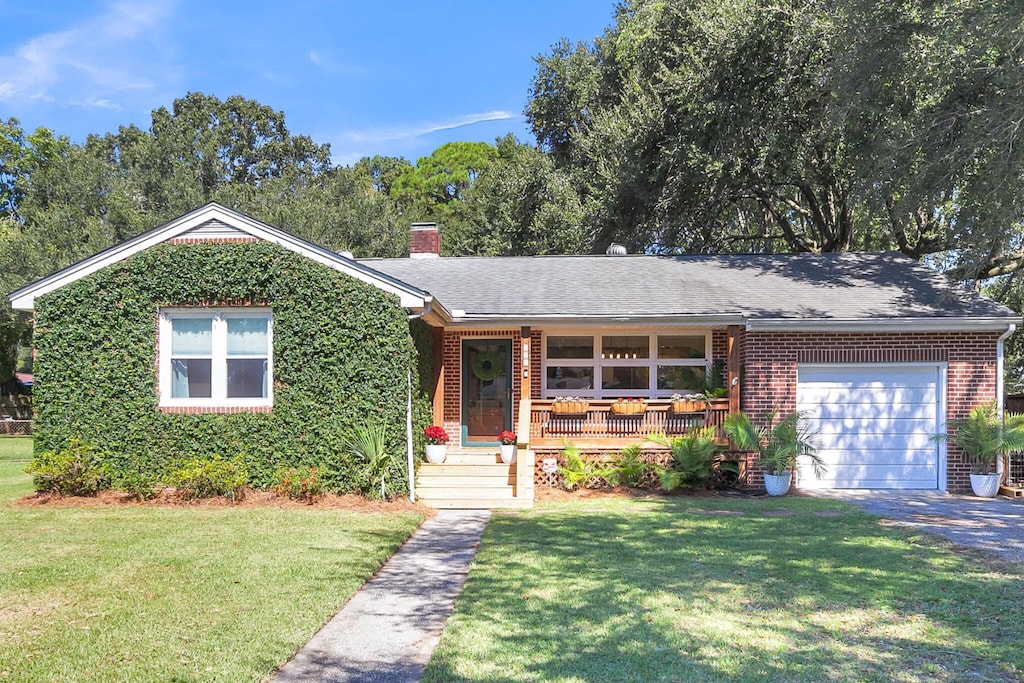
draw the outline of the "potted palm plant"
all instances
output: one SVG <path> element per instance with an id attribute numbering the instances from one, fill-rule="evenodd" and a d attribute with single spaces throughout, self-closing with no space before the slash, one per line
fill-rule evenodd
<path id="1" fill-rule="evenodd" d="M 994 497 L 998 491 L 1001 478 L 1001 474 L 993 470 L 999 458 L 1010 453 L 1024 450 L 1024 415 L 1009 414 L 1001 416 L 994 402 L 974 407 L 966 417 L 950 421 L 947 426 L 954 431 L 944 434 L 938 434 L 934 438 L 940 441 L 951 440 L 961 449 L 971 465 L 970 479 L 974 495 L 981 497 Z"/>
<path id="2" fill-rule="evenodd" d="M 729 413 L 723 426 L 725 432 L 739 449 L 758 453 L 758 465 L 763 469 L 766 489 L 769 495 L 776 496 L 784 495 L 790 488 L 793 468 L 799 456 L 807 456 L 813 465 L 816 476 L 824 470 L 824 465 L 817 453 L 816 434 L 807 427 L 805 415 L 799 412 L 790 413 L 779 419 L 778 410 L 766 412 L 763 426 L 756 426 L 744 412 Z"/>

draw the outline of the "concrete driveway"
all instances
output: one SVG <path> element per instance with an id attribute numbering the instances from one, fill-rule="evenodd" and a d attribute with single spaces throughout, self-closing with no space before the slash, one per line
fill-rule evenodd
<path id="1" fill-rule="evenodd" d="M 977 548 L 1010 561 L 1024 562 L 1024 498 L 1013 499 L 1001 498 L 987 499 L 961 495 L 951 495 L 935 491 L 837 490 L 812 494 L 847 501 L 858 505 L 865 511 L 923 531 L 940 535 L 959 545 Z"/>

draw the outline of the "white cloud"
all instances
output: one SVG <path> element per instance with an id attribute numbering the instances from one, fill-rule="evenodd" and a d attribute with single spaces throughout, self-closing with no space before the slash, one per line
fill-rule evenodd
<path id="1" fill-rule="evenodd" d="M 38 35 L 20 44 L 11 52 L 0 54 L 0 72 L 6 76 L 0 90 L 0 98 L 10 100 L 19 98 L 61 102 L 80 106 L 118 108 L 117 97 L 127 92 L 153 89 L 168 70 L 166 65 L 156 64 L 153 56 L 161 25 L 171 12 L 176 0 L 140 1 L 134 2 L 118 2 L 107 5 L 102 13 L 66 29 Z"/>
<path id="2" fill-rule="evenodd" d="M 342 134 L 347 139 L 353 142 L 364 143 L 375 143 L 410 139 L 436 132 L 454 129 L 483 122 L 516 118 L 516 114 L 500 110 L 489 112 L 470 114 L 454 118 L 447 121 L 428 123 L 414 123 L 403 126 L 348 131 Z"/>

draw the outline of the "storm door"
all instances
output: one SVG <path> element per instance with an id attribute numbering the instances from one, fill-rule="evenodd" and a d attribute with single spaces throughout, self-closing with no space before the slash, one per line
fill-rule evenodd
<path id="1" fill-rule="evenodd" d="M 512 429 L 512 343 L 510 339 L 464 339 L 462 345 L 462 442 L 466 445 L 492 445 L 497 443 L 499 432 Z"/>

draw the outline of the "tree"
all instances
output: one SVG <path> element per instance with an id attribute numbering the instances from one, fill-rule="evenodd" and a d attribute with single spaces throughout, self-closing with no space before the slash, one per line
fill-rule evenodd
<path id="1" fill-rule="evenodd" d="M 553 159 L 532 146 L 519 143 L 512 134 L 497 140 L 497 155 L 480 174 L 475 183 L 464 192 L 458 213 L 459 220 L 451 225 L 446 235 L 446 244 L 451 253 L 495 256 L 582 253 L 589 251 L 584 228 L 584 214 L 579 195 L 567 174 L 556 169 Z"/>
<path id="2" fill-rule="evenodd" d="M 619 6 L 612 25 L 589 45 L 560 43 L 539 60 L 527 115 L 538 141 L 583 190 L 596 251 L 613 239 L 650 251 L 790 250 L 810 252 L 897 248 L 913 257 L 945 252 L 963 277 L 987 277 L 1024 264 L 1020 223 L 1024 183 L 1017 133 L 1024 109 L 1020 99 L 1024 20 L 1014 2 L 919 0 L 904 3 L 737 0 L 682 3 L 630 0 Z"/>
<path id="3" fill-rule="evenodd" d="M 450 214 L 454 203 L 459 201 L 465 192 L 496 156 L 497 152 L 493 145 L 480 142 L 449 142 L 436 149 L 431 155 L 418 159 L 416 166 L 408 169 L 395 179 L 389 194 L 397 201 L 407 215 L 416 220 L 439 220 Z"/>

